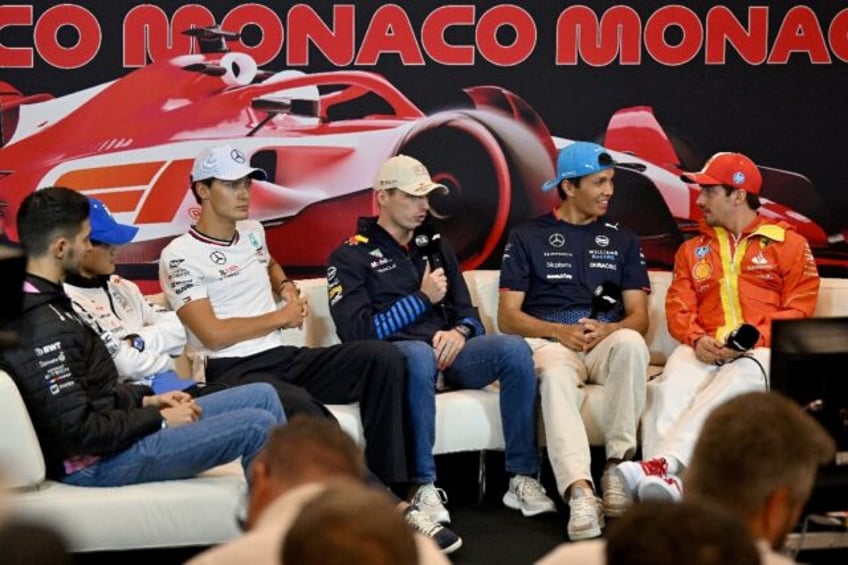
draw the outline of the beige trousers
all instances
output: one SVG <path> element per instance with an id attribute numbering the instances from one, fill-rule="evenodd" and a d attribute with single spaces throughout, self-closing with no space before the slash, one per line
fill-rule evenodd
<path id="1" fill-rule="evenodd" d="M 528 338 L 527 342 L 533 350 L 536 373 L 540 380 L 541 407 L 548 453 L 560 493 L 564 495 L 569 486 L 580 479 L 592 482 L 589 442 L 580 413 L 580 395 L 577 390 L 590 382 L 605 386 L 603 419 L 607 458 L 627 459 L 632 457 L 637 447 L 637 429 L 645 401 L 649 353 L 642 335 L 631 329 L 621 329 L 612 333 L 588 353 L 575 352 L 558 343 L 538 338 Z"/>

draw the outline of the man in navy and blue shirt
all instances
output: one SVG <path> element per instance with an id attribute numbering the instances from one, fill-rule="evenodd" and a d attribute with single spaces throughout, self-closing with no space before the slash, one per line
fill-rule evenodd
<path id="1" fill-rule="evenodd" d="M 332 253 L 327 275 L 330 310 L 342 342 L 377 338 L 394 343 L 405 356 L 409 375 L 408 398 L 413 442 L 412 501 L 436 521 L 449 522 L 445 493 L 434 486 L 436 475 L 432 451 L 435 438 L 435 393 L 438 371 L 442 372 L 446 384 L 453 388 L 481 388 L 499 379 L 507 471 L 514 474 L 503 502 L 529 516 L 556 509 L 536 478 L 540 463 L 535 439 L 536 419 L 536 383 L 531 352 L 525 341 L 515 336 L 485 335 L 456 258 L 449 245 L 443 243 L 439 249 L 430 249 L 431 238 L 419 231 L 429 212 L 428 196 L 433 190 L 448 192 L 446 186 L 433 182 L 425 166 L 409 156 L 397 155 L 383 164 L 373 185 L 380 216 L 360 219 L 357 233 Z"/>
<path id="2" fill-rule="evenodd" d="M 501 271 L 498 321 L 502 331 L 522 335 L 532 348 L 538 373 L 547 448 L 559 491 L 570 506 L 568 532 L 570 539 L 583 539 L 600 536 L 605 516 L 620 516 L 630 500 L 612 469 L 621 460 L 632 458 L 637 446 L 637 427 L 645 403 L 648 351 L 643 336 L 648 328 L 648 276 L 637 235 L 605 217 L 613 193 L 614 161 L 604 148 L 594 143 L 574 142 L 559 152 L 556 177 L 543 185 L 543 192 L 556 188 L 562 201 L 552 212 L 513 228 L 504 252 Z M 604 427 L 606 434 L 606 468 L 602 477 L 603 505 L 596 497 L 591 474 L 589 444 L 580 413 L 582 397 L 578 390 L 588 382 L 605 385 Z M 605 296 L 610 307 L 605 313 L 596 303 Z"/>

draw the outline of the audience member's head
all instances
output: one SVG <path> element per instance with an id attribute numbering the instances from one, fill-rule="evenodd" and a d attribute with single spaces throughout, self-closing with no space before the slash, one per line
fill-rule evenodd
<path id="1" fill-rule="evenodd" d="M 679 503 L 646 501 L 632 506 L 623 516 L 610 526 L 605 550 L 607 565 L 661 565 L 685 563 L 691 565 L 720 565 L 732 563 L 736 565 L 754 565 L 760 562 L 757 549 L 742 523 L 725 510 L 716 505 L 703 502 L 687 502 Z"/>
<path id="2" fill-rule="evenodd" d="M 37 257 L 50 253 L 61 254 L 66 250 L 72 254 L 76 251 L 73 242 L 82 235 L 87 242 L 88 229 L 82 234 L 84 224 L 88 224 L 89 212 L 89 200 L 78 192 L 67 188 L 57 187 L 49 187 L 30 193 L 22 202 L 17 215 L 17 227 L 21 245 L 28 256 Z"/>
<path id="3" fill-rule="evenodd" d="M 63 539 L 53 531 L 40 526 L 12 522 L 0 525 L 0 563 L 7 565 L 61 565 L 73 563 L 74 561 Z"/>
<path id="4" fill-rule="evenodd" d="M 384 493 L 351 481 L 335 482 L 304 507 L 285 538 L 282 547 L 282 563 L 289 565 L 303 565 L 319 563 L 323 565 L 379 565 L 414 564 L 419 561 L 413 534 L 400 513 L 394 511 L 394 505 Z"/>
<path id="5" fill-rule="evenodd" d="M 291 489 L 304 484 L 323 481 L 332 478 L 349 478 L 353 480 L 363 480 L 365 475 L 364 459 L 361 451 L 347 434 L 335 423 L 326 419 L 295 416 L 286 425 L 275 428 L 270 434 L 264 450 L 253 461 L 250 476 L 250 498 L 248 512 L 248 527 L 252 526 L 265 508 L 279 496 Z"/>
<path id="6" fill-rule="evenodd" d="M 781 546 L 787 533 L 793 529 L 812 490 L 818 467 L 832 460 L 835 452 L 834 441 L 824 429 L 796 403 L 777 393 L 756 392 L 739 396 L 716 408 L 706 420 L 695 447 L 692 460 L 685 477 L 685 498 L 700 497 L 717 503 L 745 521 L 752 537 L 768 540 L 775 549 Z"/>

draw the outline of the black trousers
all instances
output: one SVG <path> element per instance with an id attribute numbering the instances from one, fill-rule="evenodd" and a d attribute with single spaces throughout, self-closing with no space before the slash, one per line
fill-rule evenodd
<path id="1" fill-rule="evenodd" d="M 282 346 L 243 358 L 216 358 L 208 360 L 206 368 L 206 382 L 235 385 L 253 382 L 266 382 L 275 386 L 288 417 L 298 413 L 326 417 L 329 413 L 322 404 L 346 404 L 358 402 L 366 440 L 365 455 L 368 466 L 385 484 L 409 482 L 406 438 L 405 403 L 406 372 L 404 359 L 398 349 L 389 343 L 377 341 L 360 341 L 320 348 L 303 348 Z"/>

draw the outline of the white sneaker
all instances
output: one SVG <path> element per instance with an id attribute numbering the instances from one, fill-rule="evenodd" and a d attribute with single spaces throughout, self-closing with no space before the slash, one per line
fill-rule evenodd
<path id="1" fill-rule="evenodd" d="M 640 482 L 638 490 L 639 501 L 650 501 L 677 502 L 681 500 L 682 496 L 682 485 L 680 479 L 674 476 L 661 477 L 653 476 L 648 476 Z"/>
<path id="2" fill-rule="evenodd" d="M 516 510 L 520 510 L 524 516 L 533 516 L 544 513 L 557 511 L 554 501 L 547 496 L 545 490 L 537 479 L 529 476 L 517 475 L 510 479 L 509 488 L 503 497 L 503 503 L 509 508 Z"/>
<path id="3" fill-rule="evenodd" d="M 447 501 L 447 496 L 444 490 L 436 487 L 433 483 L 420 485 L 410 503 L 420 511 L 427 515 L 431 520 L 438 523 L 447 524 L 451 522 L 450 514 L 444 505 Z"/>
<path id="4" fill-rule="evenodd" d="M 601 478 L 601 483 L 603 506 L 604 514 L 608 517 L 618 517 L 622 516 L 632 503 L 632 498 L 625 487 L 618 475 L 611 465 L 603 474 Z"/>
<path id="5" fill-rule="evenodd" d="M 639 484 L 647 477 L 652 476 L 662 478 L 670 476 L 668 472 L 668 461 L 664 458 L 655 458 L 648 460 L 639 462 L 633 461 L 625 461 L 615 466 L 614 470 L 621 482 L 623 487 L 632 500 L 637 500 Z"/>
<path id="6" fill-rule="evenodd" d="M 602 529 L 605 525 L 601 501 L 590 491 L 580 488 L 574 488 L 569 503 L 569 520 L 567 526 L 567 532 L 570 540 L 575 541 L 599 537 Z"/>

